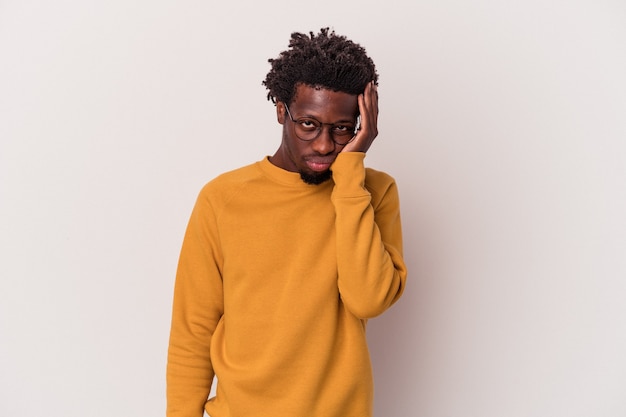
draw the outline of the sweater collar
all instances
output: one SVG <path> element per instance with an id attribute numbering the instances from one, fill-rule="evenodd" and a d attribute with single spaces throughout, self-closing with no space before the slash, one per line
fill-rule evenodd
<path id="1" fill-rule="evenodd" d="M 288 171 L 271 163 L 268 156 L 267 156 L 256 164 L 265 175 L 275 182 L 292 187 L 318 189 L 325 188 L 332 185 L 333 183 L 332 179 L 320 185 L 313 185 L 304 183 L 301 178 L 299 173 Z"/>

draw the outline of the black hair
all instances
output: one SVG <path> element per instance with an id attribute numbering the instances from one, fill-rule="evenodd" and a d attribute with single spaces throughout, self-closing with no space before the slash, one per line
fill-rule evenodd
<path id="1" fill-rule="evenodd" d="M 309 31 L 309 35 L 297 32 L 292 33 L 288 50 L 281 52 L 278 58 L 267 60 L 271 65 L 271 69 L 263 83 L 269 91 L 266 97 L 274 103 L 279 101 L 290 104 L 294 97 L 296 87 L 300 84 L 324 88 L 356 95 L 363 93 L 367 83 L 373 81 L 377 84 L 378 76 L 373 61 L 366 53 L 364 48 L 343 36 L 337 35 L 328 28 L 321 28 L 319 35 Z"/>

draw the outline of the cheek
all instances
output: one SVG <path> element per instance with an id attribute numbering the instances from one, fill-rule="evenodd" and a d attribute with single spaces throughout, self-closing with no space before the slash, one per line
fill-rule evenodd
<path id="1" fill-rule="evenodd" d="M 300 147 L 299 148 L 300 144 L 295 142 L 288 134 L 287 132 L 284 132 L 281 146 L 284 150 L 285 162 L 289 164 L 291 170 L 296 171 L 300 171 L 302 163 L 301 162 L 303 153 Z"/>
<path id="2" fill-rule="evenodd" d="M 305 151 L 306 143 L 296 138 L 292 137 L 286 132 L 283 138 L 284 145 L 288 151 L 291 157 L 294 161 L 300 158 L 300 157 Z"/>

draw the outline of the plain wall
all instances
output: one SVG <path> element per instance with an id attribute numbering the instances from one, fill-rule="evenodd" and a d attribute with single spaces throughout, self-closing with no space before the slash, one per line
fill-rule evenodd
<path id="1" fill-rule="evenodd" d="M 406 258 L 410 274 L 405 296 L 384 315 L 370 321 L 368 331 L 375 374 L 376 417 L 626 417 L 626 107 L 626 2 L 614 1 L 321 1 L 310 3 L 279 1 L 215 2 L 159 0 L 0 0 L 0 416 L 142 417 L 165 415 L 165 366 L 174 275 L 183 232 L 200 186 L 218 174 L 273 154 L 280 142 L 280 127 L 261 83 L 270 67 L 267 61 L 286 48 L 291 31 L 315 31 L 326 25 L 364 45 L 380 71 L 380 133 L 365 162 L 394 176 L 400 186 Z"/>

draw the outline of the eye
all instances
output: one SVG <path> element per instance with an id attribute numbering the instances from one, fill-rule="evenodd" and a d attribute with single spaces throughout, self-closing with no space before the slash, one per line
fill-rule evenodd
<path id="1" fill-rule="evenodd" d="M 319 128 L 320 124 L 316 121 L 312 119 L 300 119 L 299 118 L 298 123 L 301 127 L 302 128 L 306 130 L 314 130 Z"/>
<path id="2" fill-rule="evenodd" d="M 354 126 L 348 125 L 335 125 L 334 124 L 333 129 L 334 134 L 339 135 L 349 135 L 353 133 L 354 133 Z"/>

